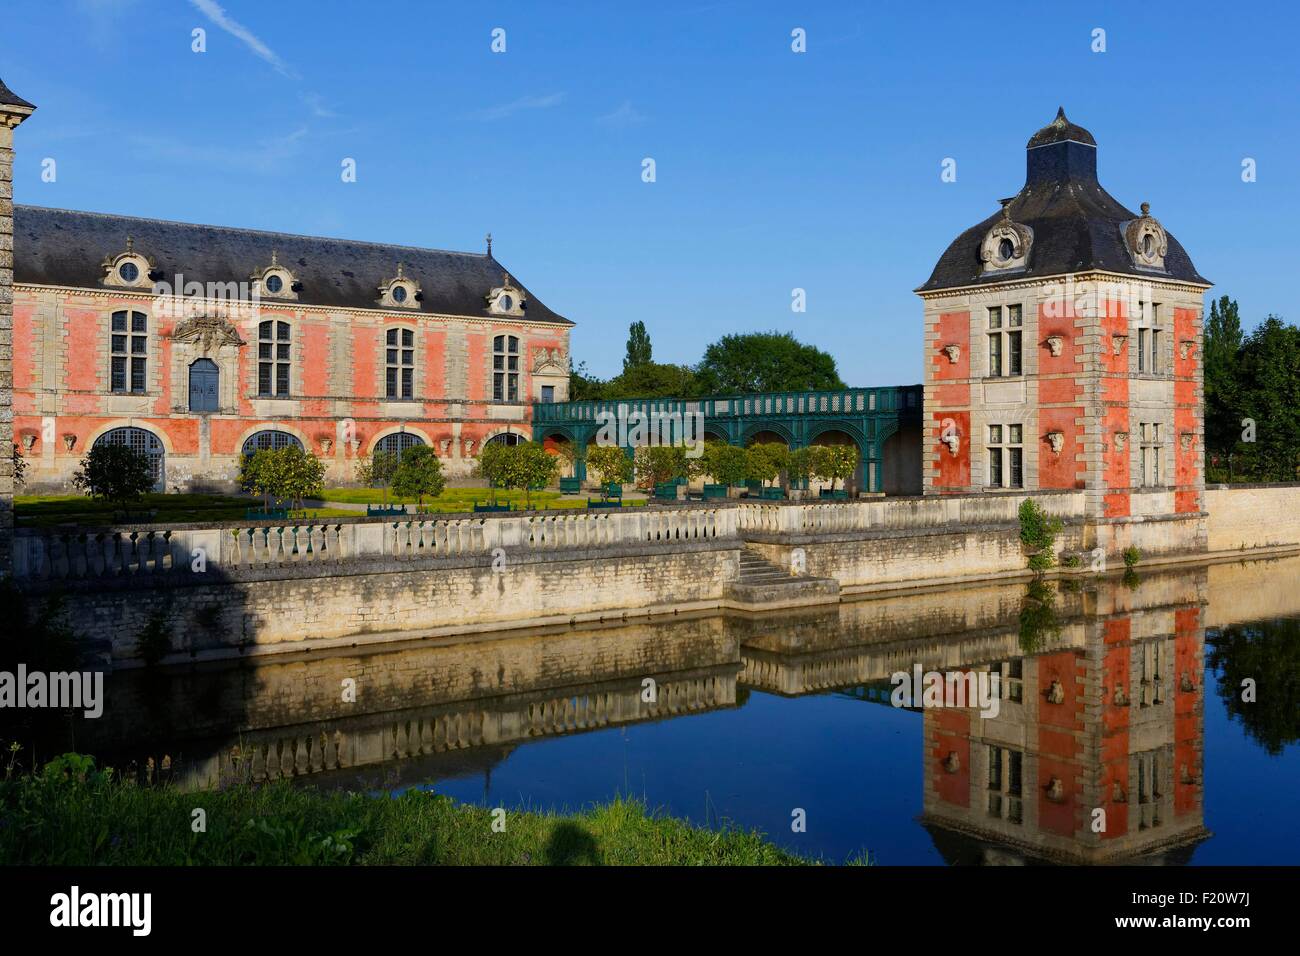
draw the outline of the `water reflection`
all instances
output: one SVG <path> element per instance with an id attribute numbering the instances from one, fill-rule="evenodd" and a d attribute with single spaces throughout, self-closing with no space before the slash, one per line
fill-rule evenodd
<path id="1" fill-rule="evenodd" d="M 147 781 L 165 779 L 189 789 L 289 778 L 323 786 L 401 786 L 482 776 L 482 799 L 492 794 L 492 773 L 513 764 L 523 744 L 558 737 L 590 741 L 581 756 L 591 765 L 607 759 L 600 731 L 672 722 L 692 714 L 735 713 L 720 739 L 733 742 L 703 754 L 661 741 L 654 759 L 691 801 L 712 788 L 719 773 L 753 805 L 785 785 L 814 790 L 886 819 L 876 826 L 925 828 L 937 857 L 950 862 L 1181 862 L 1209 835 L 1204 822 L 1205 657 L 1219 676 L 1215 692 L 1258 745 L 1277 755 L 1300 735 L 1300 597 L 1267 582 L 1294 578 L 1300 559 L 1142 573 L 1140 581 L 1090 578 L 1073 585 L 998 585 L 924 593 L 772 615 L 683 616 L 616 626 L 567 627 L 478 638 L 428 640 L 382 651 L 323 654 L 111 675 L 104 718 L 74 725 L 75 746 Z M 833 719 L 848 729 L 892 719 L 889 676 L 918 665 L 925 671 L 990 671 L 1002 679 L 999 713 L 989 719 L 966 707 L 922 708 L 906 716 L 922 772 L 859 784 L 849 778 L 862 753 L 819 754 L 816 772 L 798 766 L 798 735 L 810 726 L 806 705 L 829 694 L 848 704 Z M 618 768 L 600 767 L 602 774 L 569 774 L 560 791 L 569 806 L 607 798 Z M 767 763 L 741 759 L 734 741 L 765 733 Z M 1241 702 L 1241 681 L 1257 680 L 1260 704 Z M 340 692 L 346 680 L 356 681 L 355 703 Z M 780 708 L 775 735 L 768 703 Z M 722 732 L 688 721 L 698 734 Z M 524 782 L 513 793 L 532 804 Z"/>

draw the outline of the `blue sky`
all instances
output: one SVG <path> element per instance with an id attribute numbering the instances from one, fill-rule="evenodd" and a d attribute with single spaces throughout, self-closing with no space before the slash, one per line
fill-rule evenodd
<path id="1" fill-rule="evenodd" d="M 604 376 L 619 371 L 629 322 L 645 321 L 660 361 L 695 362 L 709 342 L 728 332 L 784 329 L 833 353 L 850 385 L 897 384 L 921 380 L 921 304 L 913 294 L 951 238 L 991 213 L 1023 184 L 1025 140 L 1062 105 L 1097 137 L 1102 184 L 1131 209 L 1144 201 L 1187 248 L 1200 272 L 1240 302 L 1248 327 L 1271 311 L 1297 321 L 1284 287 L 1295 267 L 1298 143 L 1296 13 L 1286 5 L 1140 4 L 927 4 L 683 2 L 254 2 L 250 0 L 5 0 L 0 17 L 0 78 L 40 108 L 19 132 L 15 192 L 18 202 L 474 251 L 490 230 L 501 261 L 551 307 L 575 320 L 573 356 Z M 791 52 L 791 29 L 806 29 L 807 53 Z M 791 312 L 791 289 L 806 289 L 807 312 Z M 357 160 L 357 183 L 340 181 L 345 156 Z M 941 161 L 957 160 L 957 182 L 940 182 Z M 207 29 L 207 53 L 190 51 L 195 27 Z M 1244 157 L 1257 160 L 1258 181 L 1240 180 Z M 45 157 L 57 160 L 57 182 L 40 181 Z M 506 30 L 506 53 L 491 52 L 491 31 Z M 1093 29 L 1106 30 L 1106 53 L 1091 52 Z M 655 159 L 657 182 L 641 182 L 645 157 Z"/>

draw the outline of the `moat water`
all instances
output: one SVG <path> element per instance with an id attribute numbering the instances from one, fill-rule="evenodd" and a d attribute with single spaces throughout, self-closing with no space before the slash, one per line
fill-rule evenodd
<path id="1" fill-rule="evenodd" d="M 104 717 L 62 725 L 40 745 L 48 749 L 71 745 L 142 779 L 199 789 L 238 779 L 292 779 L 297 785 L 377 791 L 422 787 L 491 807 L 567 810 L 627 794 L 657 810 L 704 825 L 758 828 L 783 847 L 839 862 L 865 851 L 879 864 L 1094 862 L 1186 864 L 1296 864 L 1300 858 L 1300 557 L 1086 579 L 1073 584 L 983 586 L 767 615 L 709 615 L 407 643 L 399 646 L 110 674 Z M 893 707 L 890 676 L 918 665 L 926 672 L 988 671 L 1002 678 L 996 717 L 957 707 Z"/>

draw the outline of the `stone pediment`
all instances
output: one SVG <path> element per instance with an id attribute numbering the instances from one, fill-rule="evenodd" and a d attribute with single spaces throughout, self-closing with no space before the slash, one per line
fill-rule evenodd
<path id="1" fill-rule="evenodd" d="M 245 343 L 238 331 L 231 323 L 222 318 L 214 316 L 197 316 L 185 320 L 177 324 L 172 336 L 175 342 L 194 344 L 202 355 L 207 355 L 225 345 L 243 346 Z"/>

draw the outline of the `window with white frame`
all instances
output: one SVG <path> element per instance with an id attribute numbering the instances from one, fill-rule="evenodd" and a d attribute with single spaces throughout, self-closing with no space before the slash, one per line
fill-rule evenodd
<path id="1" fill-rule="evenodd" d="M 1019 424 L 997 424 L 988 426 L 988 486 L 996 488 L 1023 488 L 1023 426 Z"/>
<path id="2" fill-rule="evenodd" d="M 408 328 L 394 327 L 386 331 L 386 396 L 390 399 L 411 399 L 413 395 L 414 351 L 414 331 Z"/>
<path id="3" fill-rule="evenodd" d="M 1164 703 L 1161 645 L 1159 641 L 1148 641 L 1139 647 L 1139 686 L 1140 692 L 1139 709 Z"/>
<path id="4" fill-rule="evenodd" d="M 111 314 L 110 371 L 110 381 L 111 391 L 119 393 L 143 393 L 147 391 L 148 319 L 147 313 L 134 311 L 119 311 Z"/>
<path id="5" fill-rule="evenodd" d="M 264 397 L 281 397 L 290 395 L 290 359 L 291 331 L 288 322 L 268 320 L 259 323 L 258 340 L 258 395 Z"/>
<path id="6" fill-rule="evenodd" d="M 1139 808 L 1139 829 L 1146 829 L 1160 826 L 1162 822 L 1161 808 L 1163 761 L 1159 749 L 1136 754 L 1137 772 L 1137 792 Z"/>
<path id="7" fill-rule="evenodd" d="M 495 401 L 519 401 L 519 340 L 516 336 L 498 335 L 493 339 L 493 396 Z"/>
<path id="8" fill-rule="evenodd" d="M 1161 475 L 1162 439 L 1161 424 L 1157 422 L 1145 422 L 1139 424 L 1139 487 L 1161 487 Z"/>
<path id="9" fill-rule="evenodd" d="M 1156 374 L 1162 371 L 1162 358 L 1163 331 L 1160 325 L 1160 304 L 1149 302 L 1140 304 L 1137 332 L 1138 347 L 1137 352 L 1138 372 Z"/>
<path id="10" fill-rule="evenodd" d="M 1007 377 L 1022 375 L 1022 306 L 1014 305 L 990 307 L 988 311 L 988 377 Z"/>
<path id="11" fill-rule="evenodd" d="M 1022 822 L 1022 753 L 1011 749 L 987 745 L 988 768 L 987 807 L 989 815 L 1018 824 Z"/>

